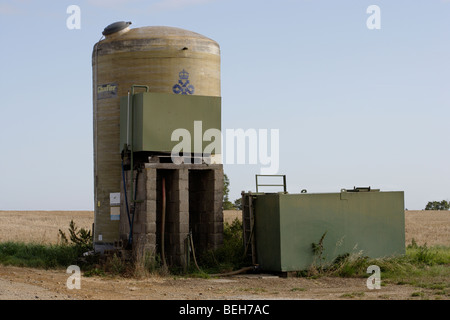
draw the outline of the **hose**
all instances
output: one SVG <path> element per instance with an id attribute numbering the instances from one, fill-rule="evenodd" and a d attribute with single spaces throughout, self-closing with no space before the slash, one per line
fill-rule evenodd
<path id="1" fill-rule="evenodd" d="M 194 262 L 196 267 L 198 271 L 209 276 L 214 277 L 227 276 L 231 276 L 243 273 L 249 271 L 256 270 L 258 266 L 257 265 L 253 266 L 245 267 L 238 270 L 226 273 L 212 274 L 208 274 L 201 270 L 197 263 L 193 241 L 192 235 L 191 232 L 188 236 L 190 243 L 193 255 Z"/>
<path id="2" fill-rule="evenodd" d="M 122 159 L 122 176 L 124 191 L 125 201 L 128 220 L 130 229 L 128 243 L 130 245 L 132 245 L 133 239 L 133 231 L 134 221 L 135 211 L 135 207 L 137 192 L 134 193 L 133 205 L 131 209 L 131 215 L 130 212 L 128 201 L 126 182 L 125 175 L 124 164 Z M 137 187 L 139 174 L 139 171 L 137 171 L 135 183 L 135 190 L 137 191 Z"/>
<path id="3" fill-rule="evenodd" d="M 202 271 L 199 267 L 196 259 L 195 250 L 193 242 L 192 234 L 190 233 L 188 236 L 190 241 L 191 247 L 192 249 L 194 262 L 197 268 L 201 273 L 206 273 Z"/>
<path id="4" fill-rule="evenodd" d="M 136 208 L 135 209 L 137 197 L 137 190 L 139 174 L 139 170 L 136 171 L 136 176 L 134 190 L 135 190 L 134 195 L 133 204 L 131 210 L 131 216 L 130 235 L 129 241 L 131 245 L 133 242 L 133 236 L 132 238 L 133 233 L 135 216 L 135 212 Z M 133 171 L 132 174 L 134 174 Z"/>
<path id="5" fill-rule="evenodd" d="M 128 203 L 127 192 L 125 176 L 125 173 L 123 159 L 122 161 L 122 177 L 123 181 L 124 191 L 125 200 L 126 208 L 128 219 L 130 230 L 129 238 L 129 242 L 131 245 L 132 237 L 132 231 L 131 233 L 132 228 L 132 224 L 130 214 Z"/>
<path id="6" fill-rule="evenodd" d="M 230 276 L 240 274 L 249 271 L 255 270 L 258 267 L 256 266 L 248 266 L 250 267 L 245 267 L 238 270 L 226 273 L 216 274 L 211 274 L 210 276 L 214 277 L 223 276 Z"/>

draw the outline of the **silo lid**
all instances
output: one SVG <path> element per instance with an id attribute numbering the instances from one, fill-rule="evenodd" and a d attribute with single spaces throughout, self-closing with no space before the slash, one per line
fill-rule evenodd
<path id="1" fill-rule="evenodd" d="M 105 28 L 102 34 L 105 36 L 118 32 L 126 28 L 133 23 L 130 22 L 120 21 L 118 22 L 116 22 L 109 25 Z"/>

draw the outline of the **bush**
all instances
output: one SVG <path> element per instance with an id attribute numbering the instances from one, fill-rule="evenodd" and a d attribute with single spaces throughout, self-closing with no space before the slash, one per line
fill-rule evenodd
<path id="1" fill-rule="evenodd" d="M 214 273 L 217 272 L 227 272 L 242 268 L 251 264 L 247 257 L 244 256 L 245 249 L 243 243 L 242 223 L 239 219 L 235 219 L 231 224 L 227 223 L 224 224 L 224 236 L 223 245 L 217 249 L 208 251 L 200 257 L 199 264 L 203 267 Z"/>
<path id="2" fill-rule="evenodd" d="M 82 227 L 79 231 L 73 220 L 71 220 L 69 227 L 69 239 L 67 237 L 65 233 L 59 228 L 59 232 L 60 242 L 65 245 L 69 244 L 69 240 L 70 238 L 70 244 L 76 246 L 81 251 L 88 251 L 92 249 L 93 245 L 91 231 L 83 228 Z"/>

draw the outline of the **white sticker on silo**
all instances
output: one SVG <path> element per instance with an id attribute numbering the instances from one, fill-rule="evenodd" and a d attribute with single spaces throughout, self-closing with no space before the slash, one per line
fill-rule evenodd
<path id="1" fill-rule="evenodd" d="M 101 241 L 102 241 L 102 237 L 101 233 L 98 237 L 98 240 Z"/>
<path id="2" fill-rule="evenodd" d="M 120 193 L 110 193 L 110 206 L 120 206 Z"/>

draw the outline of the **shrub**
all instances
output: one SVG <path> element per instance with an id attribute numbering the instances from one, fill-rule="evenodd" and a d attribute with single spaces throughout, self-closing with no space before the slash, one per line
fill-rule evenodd
<path id="1" fill-rule="evenodd" d="M 83 228 L 82 227 L 79 231 L 73 220 L 71 220 L 69 227 L 69 239 L 67 237 L 65 233 L 59 228 L 59 235 L 61 244 L 69 244 L 69 240 L 70 239 L 70 244 L 74 245 L 80 249 L 80 251 L 88 251 L 92 249 L 93 245 L 91 231 Z"/>
<path id="2" fill-rule="evenodd" d="M 248 260 L 248 258 L 244 256 L 245 249 L 243 243 L 242 223 L 239 219 L 235 219 L 231 224 L 227 223 L 224 224 L 224 233 L 223 245 L 217 249 L 205 252 L 199 259 L 199 264 L 203 267 L 213 272 L 228 272 L 252 264 Z"/>

